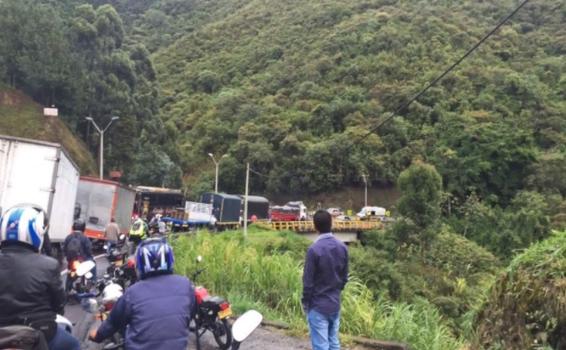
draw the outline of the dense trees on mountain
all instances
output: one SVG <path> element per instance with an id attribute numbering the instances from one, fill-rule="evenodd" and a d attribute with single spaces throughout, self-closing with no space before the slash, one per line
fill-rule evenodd
<path id="1" fill-rule="evenodd" d="M 252 163 L 251 191 L 258 193 L 285 193 L 300 196 L 362 184 L 361 174 L 369 174 L 370 184 L 395 185 L 399 174 L 418 158 L 434 166 L 442 178 L 442 212 L 444 219 L 461 233 L 503 257 L 548 233 L 550 225 L 563 225 L 566 189 L 562 175 L 566 170 L 566 82 L 564 77 L 566 44 L 566 5 L 560 0 L 532 1 L 448 77 L 373 133 L 367 133 L 459 57 L 511 9 L 513 1 L 402 2 L 393 0 L 308 1 L 215 0 L 211 1 L 133 0 L 1 0 L 0 23 L 0 76 L 4 82 L 23 90 L 42 103 L 58 105 L 66 122 L 95 149 L 98 138 L 83 117 L 90 115 L 100 124 L 105 124 L 113 114 L 121 116 L 107 138 L 108 168 L 124 169 L 127 182 L 178 186 L 182 175 L 192 194 L 213 188 L 212 169 L 207 153 L 228 154 L 220 168 L 220 189 L 229 192 L 242 192 L 245 163 Z"/>
<path id="2" fill-rule="evenodd" d="M 0 76 L 5 83 L 22 90 L 44 105 L 58 107 L 64 120 L 78 133 L 85 135 L 87 141 L 96 151 L 98 138 L 84 117 L 90 116 L 103 128 L 113 116 L 119 116 L 120 120 L 112 126 L 106 138 L 105 168 L 123 170 L 127 182 L 180 186 L 180 170 L 173 163 L 178 159 L 175 147 L 159 116 L 159 92 L 154 68 L 148 52 L 142 44 L 125 45 L 125 31 L 121 17 L 111 5 L 103 5 L 96 8 L 89 4 L 73 6 L 72 2 L 62 2 L 53 4 L 49 2 L 2 0 L 0 4 Z M 164 170 L 174 175 L 160 176 Z M 144 161 L 144 168 L 133 166 Z M 148 159 L 148 154 L 155 158 Z"/>
<path id="3" fill-rule="evenodd" d="M 516 253 L 550 236 L 551 228 L 566 227 L 566 26 L 566 3 L 561 0 L 532 1 L 455 70 L 406 109 L 390 115 L 464 53 L 517 4 L 511 0 L 466 1 L 330 0 L 0 0 L 0 86 L 13 86 L 34 98 L 40 104 L 57 106 L 65 123 L 97 153 L 98 136 L 85 119 L 88 115 L 103 126 L 115 115 L 121 119 L 110 128 L 105 141 L 106 169 L 124 170 L 124 181 L 134 184 L 182 186 L 194 195 L 213 189 L 214 169 L 207 154 L 226 155 L 220 167 L 220 190 L 237 193 L 243 192 L 245 164 L 250 161 L 252 193 L 285 194 L 304 199 L 309 195 L 363 184 L 361 174 L 368 174 L 370 185 L 397 186 L 403 194 L 393 211 L 398 221 L 387 230 L 369 233 L 352 255 L 354 271 L 375 296 L 440 310 L 456 334 L 472 333 L 472 316 L 502 263 L 510 262 Z M 479 330 L 486 344 L 497 338 L 488 321 L 510 305 L 485 304 Z M 494 299 L 515 287 L 502 278 L 491 292 Z M 530 267 L 530 251 L 514 260 Z M 553 248 L 552 240 L 537 246 Z"/>

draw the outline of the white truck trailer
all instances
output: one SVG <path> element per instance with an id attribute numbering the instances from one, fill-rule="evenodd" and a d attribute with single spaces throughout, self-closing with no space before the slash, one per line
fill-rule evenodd
<path id="1" fill-rule="evenodd" d="M 75 207 L 75 202 L 79 180 L 79 169 L 60 144 L 26 139 L 0 135 L 0 214 L 4 212 L 14 205 L 25 203 L 35 204 L 43 208 L 48 213 L 49 221 L 49 236 L 53 246 L 60 253 L 61 244 L 72 229 Z"/>

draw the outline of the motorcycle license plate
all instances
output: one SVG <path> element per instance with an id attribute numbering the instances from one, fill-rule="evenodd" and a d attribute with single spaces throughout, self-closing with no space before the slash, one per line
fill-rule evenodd
<path id="1" fill-rule="evenodd" d="M 123 261 L 122 260 L 118 260 L 115 262 L 115 266 L 119 267 L 123 265 Z"/>
<path id="2" fill-rule="evenodd" d="M 218 317 L 221 319 L 227 318 L 228 317 L 232 315 L 232 312 L 231 307 L 228 307 L 227 309 L 219 311 L 218 313 Z"/>

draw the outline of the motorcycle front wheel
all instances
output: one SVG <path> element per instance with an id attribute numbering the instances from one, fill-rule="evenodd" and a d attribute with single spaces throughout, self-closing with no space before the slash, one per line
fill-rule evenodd
<path id="1" fill-rule="evenodd" d="M 217 319 L 212 330 L 213 335 L 216 342 L 221 350 L 228 350 L 232 342 L 232 336 L 231 329 L 226 318 L 221 320 Z"/>

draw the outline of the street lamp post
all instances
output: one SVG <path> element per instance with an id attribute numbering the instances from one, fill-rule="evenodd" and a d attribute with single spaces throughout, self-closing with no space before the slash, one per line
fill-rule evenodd
<path id="1" fill-rule="evenodd" d="M 100 136 L 99 163 L 100 161 L 99 172 L 99 177 L 102 181 L 103 178 L 104 170 L 103 156 L 104 158 L 104 134 L 108 129 L 113 122 L 114 121 L 119 119 L 119 117 L 114 115 L 104 129 L 99 128 L 97 124 L 95 122 L 92 117 L 86 117 L 85 119 L 93 124 L 93 125 L 98 132 Z"/>
<path id="2" fill-rule="evenodd" d="M 208 153 L 215 165 L 215 193 L 218 193 L 218 184 L 219 170 L 219 166 L 220 160 L 228 156 L 227 155 L 227 154 L 222 155 L 220 159 L 217 161 L 212 153 Z"/>

